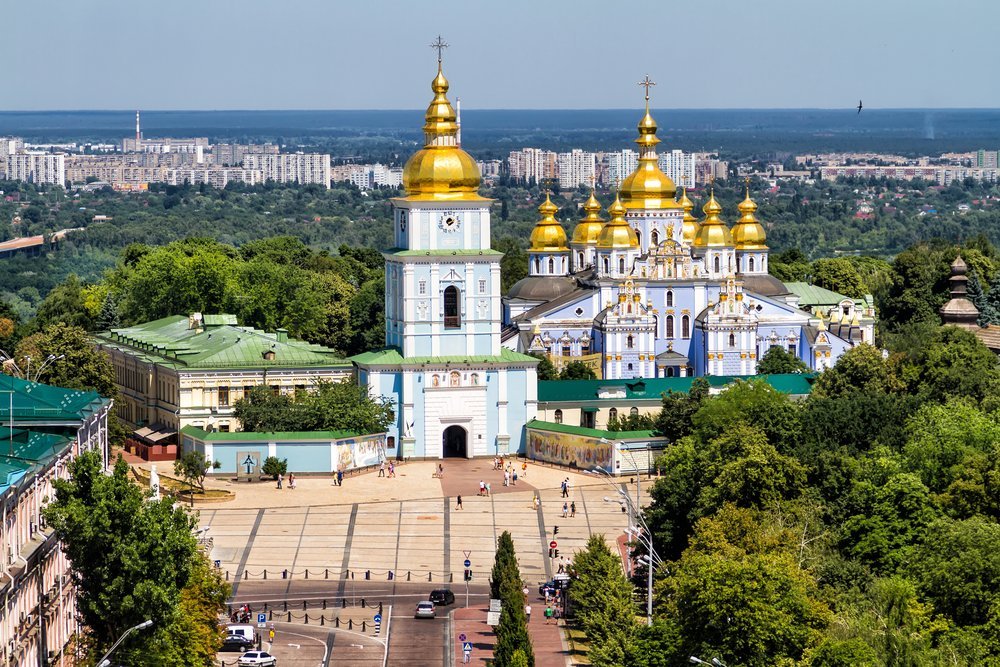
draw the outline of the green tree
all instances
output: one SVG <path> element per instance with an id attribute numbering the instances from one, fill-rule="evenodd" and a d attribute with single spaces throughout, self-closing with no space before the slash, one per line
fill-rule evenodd
<path id="1" fill-rule="evenodd" d="M 692 418 L 695 432 L 703 442 L 708 442 L 730 431 L 740 422 L 760 429 L 767 441 L 783 454 L 789 453 L 795 449 L 801 433 L 800 408 L 789 396 L 778 391 L 762 380 L 743 381 L 739 380 L 717 395 L 704 402 Z"/>
<path id="2" fill-rule="evenodd" d="M 94 321 L 84 302 L 83 287 L 75 274 L 70 274 L 65 281 L 51 290 L 39 306 L 37 316 L 37 325 L 43 327 L 60 322 L 92 331 L 94 327 Z"/>
<path id="3" fill-rule="evenodd" d="M 547 356 L 539 353 L 530 354 L 540 360 L 537 369 L 537 379 L 541 381 L 552 380 L 560 380 L 559 374 Z"/>
<path id="4" fill-rule="evenodd" d="M 192 505 L 194 498 L 194 487 L 197 486 L 199 490 L 204 491 L 204 480 L 212 466 L 218 469 L 222 465 L 217 461 L 213 462 L 197 451 L 191 450 L 181 455 L 174 463 L 174 472 L 189 484 Z"/>
<path id="5" fill-rule="evenodd" d="M 366 387 L 357 385 L 352 378 L 340 382 L 318 381 L 312 389 L 292 396 L 285 394 L 276 395 L 267 387 L 262 386 L 254 387 L 247 396 L 238 400 L 234 405 L 234 416 L 239 420 L 244 431 L 253 432 L 344 430 L 360 434 L 383 433 L 395 417 L 391 401 L 381 397 L 372 397 Z"/>
<path id="6" fill-rule="evenodd" d="M 853 263 L 847 258 L 817 259 L 811 266 L 812 282 L 818 286 L 852 298 L 861 298 L 870 292 L 864 282 Z"/>
<path id="7" fill-rule="evenodd" d="M 218 646 L 183 646 L 185 636 L 172 631 L 178 620 L 182 591 L 188 583 L 195 568 L 197 548 L 193 534 L 194 520 L 182 509 L 173 509 L 171 500 L 152 501 L 129 477 L 129 465 L 119 458 L 110 476 L 104 473 L 99 453 L 91 451 L 82 454 L 70 464 L 70 480 L 55 480 L 55 498 L 45 510 L 46 519 L 58 535 L 71 562 L 73 582 L 78 592 L 78 612 L 87 630 L 92 652 L 100 656 L 129 628 L 151 618 L 155 624 L 149 632 L 132 634 L 116 652 L 116 661 L 124 665 L 170 664 L 162 657 L 189 651 L 200 653 Z"/>
<path id="8" fill-rule="evenodd" d="M 520 242 L 515 238 L 508 236 L 495 239 L 493 243 L 493 249 L 504 253 L 501 263 L 501 272 L 502 292 L 507 293 L 514 284 L 528 275 L 528 257 Z"/>
<path id="9" fill-rule="evenodd" d="M 1000 426 L 994 418 L 986 415 L 966 400 L 953 399 L 943 405 L 932 403 L 924 404 L 910 419 L 906 425 L 907 440 L 903 451 L 908 469 L 918 474 L 921 480 L 932 492 L 941 493 L 961 474 L 969 459 L 974 456 L 987 454 L 996 442 L 1000 442 Z"/>
<path id="10" fill-rule="evenodd" d="M 862 640 L 858 638 L 843 640 L 827 639 L 808 654 L 807 663 L 810 667 L 881 667 L 876 651 Z"/>
<path id="11" fill-rule="evenodd" d="M 944 326 L 933 330 L 925 344 L 912 350 L 901 360 L 899 374 L 904 379 L 909 390 L 922 399 L 943 402 L 952 397 L 966 398 L 979 402 L 994 395 L 1000 382 L 1000 361 L 971 331 L 952 326 Z"/>
<path id="12" fill-rule="evenodd" d="M 879 392 L 891 392 L 903 386 L 880 351 L 870 344 L 859 344 L 841 356 L 833 367 L 826 370 L 818 377 L 813 389 L 813 395 L 821 397 L 838 397 L 854 391 L 863 390 Z"/>
<path id="13" fill-rule="evenodd" d="M 573 559 L 574 580 L 569 590 L 569 596 L 576 610 L 576 616 L 592 647 L 588 657 L 591 663 L 597 665 L 616 665 L 635 664 L 629 657 L 635 650 L 634 642 L 637 630 L 635 605 L 633 601 L 633 587 L 623 573 L 620 558 L 609 549 L 603 535 L 591 535 L 584 550 L 577 552 Z"/>
<path id="14" fill-rule="evenodd" d="M 207 555 L 200 553 L 194 557 L 190 575 L 181 593 L 176 620 L 170 628 L 171 640 L 164 648 L 164 663 L 181 667 L 202 667 L 213 662 L 227 634 L 219 621 L 219 616 L 226 611 L 226 602 L 231 592 L 231 587 L 223 578 L 222 571 L 210 565 Z"/>
<path id="15" fill-rule="evenodd" d="M 45 383 L 66 388 L 93 391 L 107 398 L 115 398 L 117 394 L 114 371 L 107 354 L 94 347 L 86 331 L 79 327 L 57 322 L 21 340 L 15 354 L 22 369 L 28 371 L 27 357 L 31 357 L 31 373 L 32 377 L 42 364 L 51 358 L 39 380 Z"/>
<path id="16" fill-rule="evenodd" d="M 559 375 L 559 380 L 591 380 L 596 379 L 596 375 L 590 367 L 584 363 L 579 361 L 572 361 L 564 366 Z"/>
<path id="17" fill-rule="evenodd" d="M 700 408 L 705 400 L 709 395 L 710 385 L 706 378 L 695 378 L 692 382 L 690 389 L 687 393 L 669 391 L 663 395 L 663 407 L 655 419 L 655 427 L 658 433 L 666 437 L 673 442 L 691 433 L 693 429 L 693 416 Z"/>
<path id="18" fill-rule="evenodd" d="M 788 352 L 779 346 L 772 346 L 760 359 L 757 365 L 757 374 L 778 374 L 801 373 L 809 372 L 808 366 L 795 355 Z"/>
<path id="19" fill-rule="evenodd" d="M 280 475 L 285 475 L 287 472 L 287 459 L 280 459 L 274 456 L 270 456 L 265 459 L 261 469 L 263 474 L 268 475 L 275 479 Z"/>

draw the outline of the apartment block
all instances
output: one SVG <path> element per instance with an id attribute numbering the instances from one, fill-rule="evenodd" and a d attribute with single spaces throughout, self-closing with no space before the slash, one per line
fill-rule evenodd
<path id="1" fill-rule="evenodd" d="M 261 171 L 265 181 L 274 181 L 283 183 L 320 184 L 329 188 L 331 181 L 331 163 L 329 154 L 315 154 L 295 153 L 293 154 L 248 154 L 244 156 L 243 164 L 244 168 Z"/>

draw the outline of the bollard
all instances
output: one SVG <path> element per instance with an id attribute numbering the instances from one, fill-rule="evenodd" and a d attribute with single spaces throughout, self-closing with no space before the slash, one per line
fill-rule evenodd
<path id="1" fill-rule="evenodd" d="M 320 617 L 320 626 L 324 626 L 325 624 L 325 618 L 322 614 Z"/>
<path id="2" fill-rule="evenodd" d="M 273 620 L 273 610 L 270 610 L 268 613 L 268 621 Z"/>
<path id="3" fill-rule="evenodd" d="M 288 612 L 287 617 L 287 622 L 289 622 L 290 623 L 292 619 L 291 618 L 292 615 L 291 612 Z"/>
<path id="4" fill-rule="evenodd" d="M 366 570 L 365 575 L 365 580 L 370 580 L 371 578 L 371 572 L 370 570 Z"/>
<path id="5" fill-rule="evenodd" d="M 327 579 L 329 579 L 329 570 L 327 569 L 325 569 L 325 574 L 324 578 Z"/>
<path id="6" fill-rule="evenodd" d="M 268 603 L 265 601 L 263 604 L 263 611 L 267 611 L 268 609 Z"/>
<path id="7" fill-rule="evenodd" d="M 288 577 L 288 570 L 286 569 L 285 568 L 282 572 L 282 579 L 287 579 Z"/>
<path id="8" fill-rule="evenodd" d="M 340 620 L 338 615 L 336 618 L 335 616 L 335 627 L 339 629 L 340 625 Z"/>
<path id="9" fill-rule="evenodd" d="M 383 612 L 383 606 L 382 602 L 379 602 L 378 608 L 378 612 L 380 616 Z"/>
<path id="10" fill-rule="evenodd" d="M 232 605 L 228 605 L 228 614 L 231 618 L 233 614 Z"/>
<path id="11" fill-rule="evenodd" d="M 432 581 L 432 572 L 428 572 L 428 580 L 429 582 Z"/>
<path id="12" fill-rule="evenodd" d="M 246 580 L 247 580 L 248 576 L 248 571 L 246 570 L 244 570 L 243 575 L 243 579 Z"/>
<path id="13" fill-rule="evenodd" d="M 389 570 L 388 573 L 388 580 L 393 580 L 394 576 L 394 574 L 392 570 Z"/>
<path id="14" fill-rule="evenodd" d="M 366 631 L 366 621 L 363 620 L 362 623 L 362 630 L 363 632 Z"/>
<path id="15" fill-rule="evenodd" d="M 327 609 L 327 600 L 324 598 L 322 602 L 322 609 L 325 610 Z"/>
<path id="16" fill-rule="evenodd" d="M 411 573 L 409 570 L 407 573 L 407 579 L 405 580 L 410 581 L 411 579 Z"/>
<path id="17" fill-rule="evenodd" d="M 342 601 L 342 608 L 346 608 L 347 607 L 346 598 L 343 598 Z"/>
<path id="18" fill-rule="evenodd" d="M 225 577 L 226 581 L 229 581 L 230 575 L 229 571 L 227 570 L 225 573 Z"/>
<path id="19" fill-rule="evenodd" d="M 287 605 L 287 600 L 286 600 L 284 601 L 283 602 L 283 611 L 287 611 L 288 610 Z"/>
<path id="20" fill-rule="evenodd" d="M 348 630 L 353 629 L 353 620 L 349 618 L 348 621 Z"/>
<path id="21" fill-rule="evenodd" d="M 306 600 L 303 600 L 302 602 L 302 606 L 303 610 L 306 610 L 307 608 L 307 604 Z"/>
<path id="22" fill-rule="evenodd" d="M 263 580 L 267 580 L 267 571 L 268 570 L 264 569 L 263 574 Z"/>
<path id="23" fill-rule="evenodd" d="M 304 616 L 304 624 L 308 624 L 309 622 L 309 616 L 307 612 Z"/>
<path id="24" fill-rule="evenodd" d="M 454 582 L 454 573 L 452 572 L 450 573 L 449 574 L 449 582 L 452 583 Z"/>
<path id="25" fill-rule="evenodd" d="M 309 572 L 308 568 L 306 568 L 305 573 L 305 579 L 308 579 L 309 577 Z"/>

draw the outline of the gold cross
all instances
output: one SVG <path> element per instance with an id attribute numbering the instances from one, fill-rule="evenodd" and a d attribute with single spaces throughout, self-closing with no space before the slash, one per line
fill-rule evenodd
<path id="1" fill-rule="evenodd" d="M 449 45 L 443 41 L 442 37 L 439 34 L 436 41 L 430 45 L 431 48 L 437 50 L 439 65 L 442 61 L 442 55 L 443 49 L 448 48 Z"/>
<path id="2" fill-rule="evenodd" d="M 651 80 L 647 74 L 644 79 L 637 84 L 645 88 L 645 100 L 648 102 L 650 98 L 649 95 L 649 90 L 651 86 L 655 86 L 657 84 Z"/>

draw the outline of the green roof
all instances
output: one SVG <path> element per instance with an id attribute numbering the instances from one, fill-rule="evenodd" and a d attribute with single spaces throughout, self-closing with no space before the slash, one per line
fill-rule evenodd
<path id="1" fill-rule="evenodd" d="M 657 402 L 665 392 L 687 393 L 696 377 L 674 377 L 672 378 L 651 378 L 623 380 L 571 380 L 539 381 L 538 386 L 538 399 L 539 403 L 554 402 L 571 402 L 578 403 L 588 401 L 652 400 Z M 741 376 L 705 376 L 711 387 L 721 388 L 738 380 L 763 380 L 779 392 L 796 395 L 803 395 L 811 393 L 811 384 L 814 374 L 781 374 L 775 375 Z M 600 392 L 623 387 L 625 391 L 625 398 L 600 398 Z"/>
<path id="2" fill-rule="evenodd" d="M 648 430 L 634 431 L 608 431 L 542 421 L 535 419 L 526 424 L 527 428 L 599 438 L 618 440 L 646 440 L 663 437 L 656 435 L 655 431 Z"/>
<path id="3" fill-rule="evenodd" d="M 805 307 L 814 306 L 834 306 L 839 304 L 846 299 L 853 302 L 857 300 L 824 288 L 804 282 L 788 282 L 784 284 L 788 290 L 799 297 L 800 304 Z"/>
<path id="4" fill-rule="evenodd" d="M 186 426 L 181 429 L 180 433 L 200 440 L 212 442 L 229 441 L 296 440 L 334 440 L 361 437 L 358 433 L 344 430 L 326 431 L 280 432 L 209 432 L 193 426 Z"/>
<path id="5" fill-rule="evenodd" d="M 0 428 L 0 493 L 2 493 L 28 474 L 35 465 L 44 465 L 72 446 L 73 438 L 61 435 L 32 430 L 5 428 Z"/>
<path id="6" fill-rule="evenodd" d="M 467 249 L 453 249 L 441 248 L 433 250 L 414 250 L 395 248 L 384 250 L 384 254 L 400 257 L 443 256 L 447 255 L 454 256 L 488 256 L 492 257 L 503 256 L 502 252 L 490 249 L 477 250 Z"/>
<path id="7" fill-rule="evenodd" d="M 95 392 L 67 389 L 28 381 L 8 375 L 0 374 L 0 422 L 11 422 L 10 412 L 11 400 L 8 392 L 12 392 L 13 404 L 13 420 L 15 425 L 81 423 L 109 402 Z"/>
<path id="8" fill-rule="evenodd" d="M 500 355 L 460 355 L 404 357 L 397 348 L 386 348 L 381 350 L 366 352 L 354 356 L 349 359 L 359 365 L 372 366 L 385 365 L 389 366 L 427 364 L 476 364 L 491 363 L 495 364 L 516 363 L 539 363 L 538 358 L 527 355 L 502 347 Z"/>
<path id="9" fill-rule="evenodd" d="M 150 362 L 175 368 L 201 369 L 230 368 L 294 368 L 316 366 L 336 367 L 349 365 L 347 361 L 339 357 L 333 349 L 291 338 L 282 330 L 266 332 L 250 327 L 237 326 L 236 316 L 228 314 L 204 315 L 202 326 L 192 329 L 187 316 L 175 315 L 132 327 L 112 330 L 97 334 L 94 339 L 100 344 L 143 359 Z"/>

